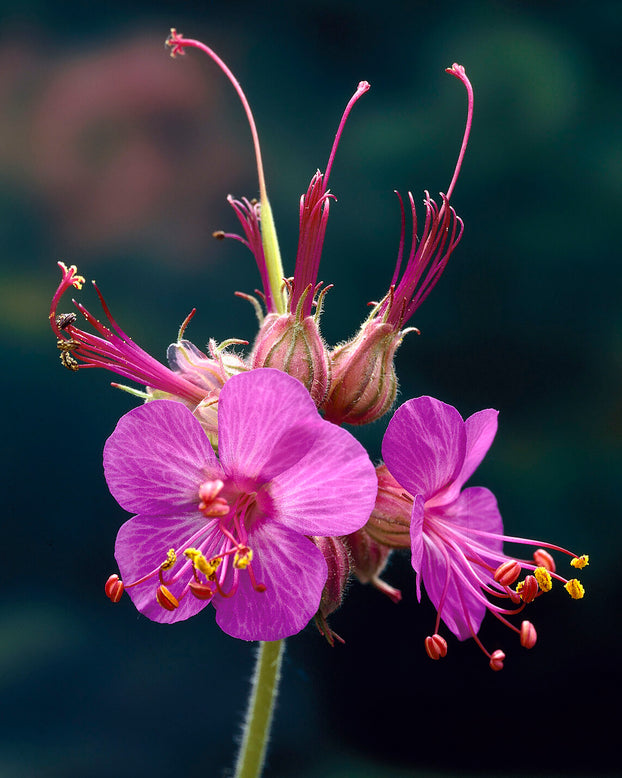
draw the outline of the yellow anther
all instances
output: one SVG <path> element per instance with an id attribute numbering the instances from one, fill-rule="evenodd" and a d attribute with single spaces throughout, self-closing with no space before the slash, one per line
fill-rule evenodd
<path id="1" fill-rule="evenodd" d="M 584 598 L 585 590 L 583 586 L 578 579 L 571 579 L 566 583 L 564 587 L 573 599 L 579 599 Z"/>
<path id="2" fill-rule="evenodd" d="M 551 590 L 552 586 L 552 580 L 551 576 L 549 572 L 545 567 L 539 567 L 534 570 L 534 575 L 537 581 L 540 588 L 543 592 L 547 592 Z"/>
<path id="3" fill-rule="evenodd" d="M 240 569 L 246 569 L 251 562 L 253 557 L 253 553 L 252 549 L 246 547 L 236 551 L 234 557 L 233 564 L 235 568 Z"/>
<path id="4" fill-rule="evenodd" d="M 572 567 L 579 569 L 583 569 L 585 567 L 589 564 L 589 555 L 585 554 L 578 557 L 573 558 L 570 563 Z"/>
<path id="5" fill-rule="evenodd" d="M 189 548 L 184 551 L 184 553 L 192 562 L 195 568 L 202 573 L 209 579 L 213 576 L 221 563 L 221 559 L 213 559 L 208 561 L 202 553 L 197 549 L 193 548 Z"/>
<path id="6" fill-rule="evenodd" d="M 173 567 L 177 560 L 177 557 L 174 548 L 168 550 L 166 559 L 160 566 L 160 570 L 167 570 Z"/>

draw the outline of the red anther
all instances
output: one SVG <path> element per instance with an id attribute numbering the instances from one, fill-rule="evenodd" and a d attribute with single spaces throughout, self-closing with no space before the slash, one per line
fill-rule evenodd
<path id="1" fill-rule="evenodd" d="M 490 668 L 494 671 L 499 671 L 503 669 L 504 663 L 506 657 L 504 652 L 500 650 L 496 650 L 492 653 L 489 664 Z"/>
<path id="2" fill-rule="evenodd" d="M 532 575 L 528 575 L 517 587 L 517 591 L 521 599 L 525 603 L 529 603 L 533 601 L 538 593 L 539 587 L 536 578 Z"/>
<path id="3" fill-rule="evenodd" d="M 534 552 L 533 556 L 536 566 L 543 567 L 550 572 L 556 572 L 556 565 L 554 559 L 550 553 L 544 549 L 538 549 Z"/>
<path id="4" fill-rule="evenodd" d="M 194 580 L 189 583 L 189 588 L 192 594 L 199 600 L 210 600 L 213 596 L 215 592 L 214 584 L 204 584 Z"/>
<path id="5" fill-rule="evenodd" d="M 117 574 L 111 574 L 107 580 L 105 586 L 105 594 L 113 603 L 117 603 L 121 598 L 124 591 L 124 585 Z"/>
<path id="6" fill-rule="evenodd" d="M 167 587 L 161 584 L 156 591 L 156 598 L 159 604 L 165 609 L 171 611 L 175 610 L 179 606 L 179 602 L 175 596 L 171 593 Z"/>
<path id="7" fill-rule="evenodd" d="M 494 574 L 494 580 L 502 586 L 509 586 L 515 582 L 521 573 L 521 565 L 516 560 L 510 559 L 500 565 L 496 570 Z"/>
<path id="8" fill-rule="evenodd" d="M 537 633 L 535 627 L 531 622 L 524 620 L 521 625 L 520 634 L 520 642 L 523 647 L 529 649 L 533 648 L 537 640 Z"/>
<path id="9" fill-rule="evenodd" d="M 445 639 L 436 632 L 434 635 L 426 637 L 424 642 L 426 651 L 429 657 L 434 660 L 437 660 L 446 656 L 447 652 L 447 643 Z"/>

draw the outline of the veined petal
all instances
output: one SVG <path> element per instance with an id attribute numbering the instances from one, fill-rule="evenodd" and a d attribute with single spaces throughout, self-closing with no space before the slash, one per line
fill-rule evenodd
<path id="1" fill-rule="evenodd" d="M 462 535 L 468 537 L 469 529 L 501 535 L 503 534 L 503 524 L 496 498 L 490 490 L 484 487 L 469 487 L 462 492 L 458 498 L 450 505 L 443 506 L 443 517 L 459 528 Z M 494 551 L 502 549 L 502 541 L 496 538 L 486 538 L 474 533 L 472 537 L 474 541 L 487 546 Z"/>
<path id="2" fill-rule="evenodd" d="M 207 478 L 222 478 L 222 469 L 200 424 L 183 404 L 167 400 L 154 400 L 127 413 L 119 421 L 114 431 L 105 444 L 104 453 L 104 467 L 107 484 L 113 496 L 122 507 L 130 512 L 158 515 L 195 511 L 198 503 L 198 485 Z"/>
<path id="3" fill-rule="evenodd" d="M 398 408 L 388 425 L 382 444 L 383 458 L 392 475 L 412 495 L 421 494 L 427 500 L 454 481 L 463 466 L 466 448 L 466 434 L 463 420 L 455 408 L 431 397 L 424 396 L 408 401 Z"/>
<path id="4" fill-rule="evenodd" d="M 318 435 L 305 456 L 288 469 L 276 476 L 267 487 L 270 501 L 264 508 L 279 522 L 305 535 L 326 536 L 346 535 L 360 529 L 368 520 L 374 507 L 377 493 L 377 475 L 365 449 L 348 431 L 329 422 L 320 421 Z"/>
<path id="5" fill-rule="evenodd" d="M 421 575 L 424 546 L 423 530 L 424 520 L 424 500 L 421 495 L 417 495 L 414 499 L 410 527 L 411 549 L 412 553 L 411 562 L 413 568 L 417 574 L 416 579 L 416 588 L 418 601 L 421 602 Z"/>
<path id="6" fill-rule="evenodd" d="M 193 570 L 191 563 L 182 555 L 191 540 L 202 527 L 206 528 L 203 539 L 211 533 L 205 518 L 197 514 L 156 518 L 142 515 L 135 516 L 122 525 L 117 536 L 115 547 L 115 555 L 126 590 L 138 610 L 152 620 L 162 623 L 172 623 L 186 619 L 200 611 L 207 603 L 188 594 L 180 600 L 179 607 L 171 611 L 166 610 L 157 602 L 156 591 L 160 583 L 157 572 L 160 566 L 166 559 L 167 551 L 172 548 L 177 551 L 178 558 L 176 564 L 164 573 L 165 579 L 176 577 L 185 565 L 187 569 L 175 583 L 168 584 L 167 588 L 179 599 L 186 585 L 192 578 Z M 137 580 L 154 573 L 148 580 L 135 586 L 127 586 Z M 216 522 L 211 532 L 217 535 Z"/>
<path id="7" fill-rule="evenodd" d="M 266 590 L 260 593 L 254 589 L 248 571 L 238 571 L 238 588 L 235 595 L 229 599 L 216 596 L 213 601 L 217 612 L 216 620 L 223 631 L 238 639 L 271 641 L 287 637 L 301 631 L 318 610 L 323 588 L 327 578 L 327 564 L 321 552 L 309 539 L 287 528 L 270 521 L 256 523 L 250 531 L 248 543 L 253 551 L 252 567 L 256 580 L 266 586 Z"/>
<path id="8" fill-rule="evenodd" d="M 449 629 L 461 640 L 469 638 L 478 631 L 486 611 L 486 605 L 476 593 L 477 589 L 463 581 L 458 574 L 458 566 L 467 577 L 469 572 L 465 564 L 457 558 L 447 558 L 445 554 L 451 552 L 426 537 L 422 563 L 422 576 L 425 589 L 428 596 L 438 611 L 442 599 L 441 617 Z"/>
<path id="9" fill-rule="evenodd" d="M 480 464 L 492 444 L 498 428 L 498 411 L 491 409 L 485 409 L 474 414 L 465 420 L 466 440 L 466 452 L 464 461 L 461 471 L 453 482 L 442 495 L 442 502 L 450 502 L 456 498 L 465 482 L 470 478 Z M 441 494 L 435 502 L 440 502 Z"/>
<path id="10" fill-rule="evenodd" d="M 229 477 L 240 476 L 265 482 L 281 471 L 289 467 L 307 453 L 317 433 L 317 424 L 320 418 L 314 403 L 305 387 L 296 379 L 278 370 L 270 368 L 261 368 L 234 376 L 224 385 L 219 398 L 219 456 L 225 471 Z M 283 439 L 284 434 L 291 432 L 292 428 L 297 428 L 298 432 Z"/>

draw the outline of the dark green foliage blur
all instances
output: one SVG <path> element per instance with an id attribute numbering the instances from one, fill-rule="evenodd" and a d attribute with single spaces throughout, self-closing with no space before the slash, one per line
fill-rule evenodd
<path id="1" fill-rule="evenodd" d="M 232 763 L 254 649 L 219 632 L 208 609 L 191 622 L 162 627 L 137 614 L 127 598 L 115 607 L 104 597 L 103 584 L 114 568 L 114 538 L 126 516 L 107 492 L 100 461 L 104 440 L 136 400 L 109 387 L 112 373 L 63 370 L 47 320 L 49 301 L 58 282 L 57 259 L 76 264 L 89 281 L 95 277 L 118 322 L 142 346 L 160 359 L 192 306 L 199 309 L 186 335 L 201 347 L 210 337 L 252 339 L 257 325 L 250 305 L 232 295 L 260 285 L 252 257 L 238 242 L 214 242 L 212 231 L 238 229 L 225 195 L 257 196 L 251 138 L 237 99 L 221 73 L 197 51 L 171 62 L 162 44 L 171 26 L 214 47 L 238 76 L 254 109 L 286 272 L 293 272 L 300 196 L 317 168 L 324 168 L 342 109 L 362 78 L 373 86 L 352 111 L 332 172 L 332 207 L 319 279 L 335 285 L 327 298 L 322 332 L 331 345 L 351 335 L 390 282 L 399 239 L 399 206 L 393 190 L 412 190 L 417 202 L 448 187 L 462 136 L 466 102 L 462 85 L 442 71 L 456 61 L 465 65 L 476 92 L 472 139 L 452 202 L 467 227 L 444 276 L 413 320 L 422 335 L 408 335 L 397 356 L 401 400 L 428 393 L 456 406 L 465 416 L 486 406 L 500 409 L 500 434 L 472 483 L 490 487 L 498 497 L 508 534 L 552 540 L 592 557 L 581 576 L 588 595 L 573 603 L 560 586 L 530 610 L 540 638 L 532 652 L 523 651 L 513 635 L 487 615 L 482 632 L 486 645 L 507 651 L 506 669 L 495 675 L 476 646 L 450 637 L 448 658 L 435 664 L 426 658 L 422 639 L 433 630 L 435 613 L 426 599 L 418 606 L 408 557 L 394 557 L 385 577 L 405 593 L 400 606 L 355 583 L 331 624 L 347 643 L 330 649 L 312 627 L 290 640 L 266 778 L 486 775 L 613 775 L 618 761 L 614 732 L 620 629 L 612 581 L 619 564 L 622 411 L 621 258 L 618 243 L 622 189 L 622 103 L 617 66 L 622 14 L 619 2 L 350 2 L 90 2 L 0 2 L 0 307 L 3 359 L 3 595 L 0 610 L 0 775 L 4 778 L 117 778 L 222 775 Z M 359 433 L 378 461 L 385 420 Z M 99 316 L 97 298 L 88 284 L 77 296 Z"/>

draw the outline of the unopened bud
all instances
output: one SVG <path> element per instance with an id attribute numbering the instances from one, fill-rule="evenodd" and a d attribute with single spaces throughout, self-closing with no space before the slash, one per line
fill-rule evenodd
<path id="1" fill-rule="evenodd" d="M 504 652 L 500 650 L 496 650 L 492 653 L 489 664 L 490 668 L 494 671 L 499 671 L 503 669 L 504 663 L 506 657 Z"/>
<path id="2" fill-rule="evenodd" d="M 307 389 L 318 407 L 322 404 L 328 393 L 331 372 L 328 354 L 320 334 L 317 322 L 313 316 L 302 317 L 297 314 L 268 314 L 265 318 L 255 341 L 251 357 L 252 368 L 271 367 L 282 371 L 298 379 Z"/>
<path id="3" fill-rule="evenodd" d="M 316 626 L 332 647 L 335 639 L 344 642 L 332 631 L 327 622 L 327 617 L 337 609 L 341 604 L 346 585 L 350 576 L 351 562 L 349 549 L 343 538 L 335 537 L 313 537 L 312 540 L 322 553 L 327 563 L 328 569 L 328 576 L 322 594 L 318 611 L 315 617 Z"/>
<path id="4" fill-rule="evenodd" d="M 332 376 L 329 395 L 324 406 L 325 419 L 338 424 L 346 423 L 355 425 L 366 424 L 380 418 L 390 409 L 395 399 L 397 390 L 397 380 L 393 363 L 394 354 L 402 339 L 392 325 L 372 319 L 364 323 L 354 339 L 335 349 L 331 354 Z"/>
<path id="5" fill-rule="evenodd" d="M 389 548 L 398 548 L 407 549 L 411 548 L 410 527 L 413 504 L 412 497 L 406 493 L 403 488 L 390 473 L 386 465 L 381 465 L 376 468 L 378 483 L 378 489 L 375 505 L 371 515 L 365 527 L 365 531 L 376 543 Z"/>
<path id="6" fill-rule="evenodd" d="M 401 601 L 402 596 L 400 590 L 394 588 L 379 577 L 385 567 L 392 550 L 388 547 L 376 541 L 367 531 L 368 525 L 346 537 L 351 551 L 353 564 L 353 571 L 360 582 L 364 584 L 370 583 L 381 592 L 385 594 L 395 603 Z"/>
<path id="7" fill-rule="evenodd" d="M 426 651 L 429 657 L 434 660 L 437 660 L 446 656 L 447 652 L 447 642 L 442 636 L 436 633 L 434 635 L 426 637 L 424 642 Z"/>

